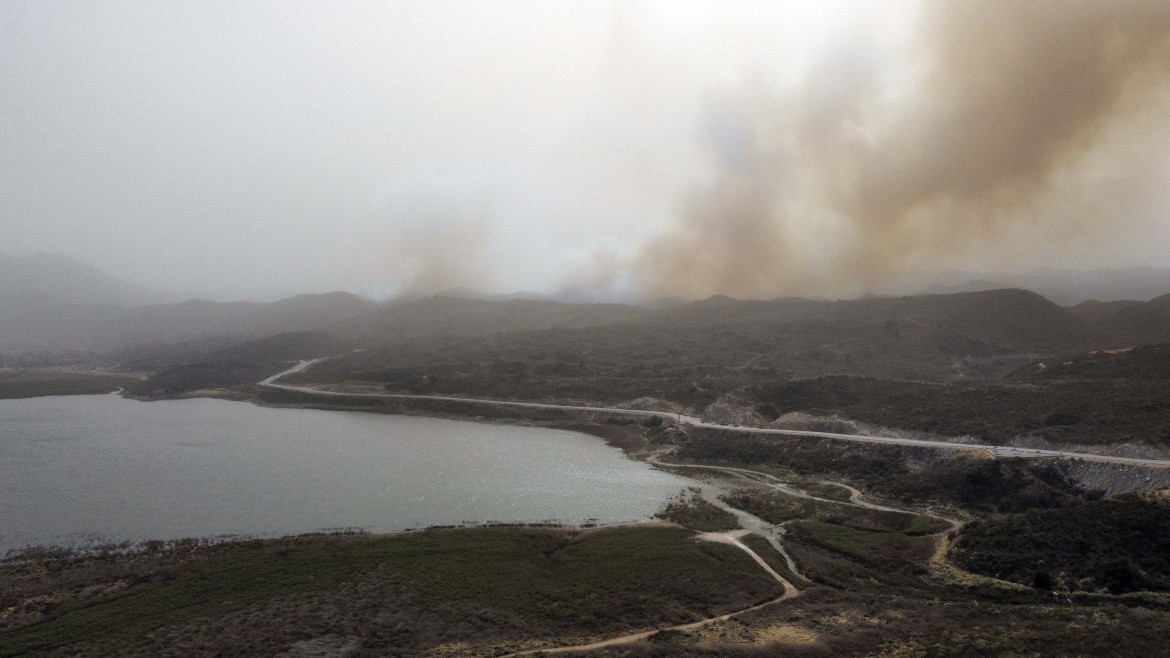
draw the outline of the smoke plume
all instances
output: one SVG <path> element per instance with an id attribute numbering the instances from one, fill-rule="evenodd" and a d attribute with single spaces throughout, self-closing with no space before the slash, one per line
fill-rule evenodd
<path id="1" fill-rule="evenodd" d="M 1143 195 L 1166 182 L 1150 171 L 1151 144 L 1167 144 L 1167 82 L 1170 78 L 1170 4 L 1162 0 L 1129 0 L 1117 3 L 1086 0 L 957 0 L 925 3 L 911 39 L 893 53 L 861 35 L 815 64 L 802 82 L 778 93 L 754 84 L 710 102 L 701 147 L 711 163 L 711 176 L 678 205 L 675 223 L 614 266 L 615 277 L 631 276 L 645 294 L 699 297 L 719 293 L 750 297 L 819 293 L 855 294 L 906 268 L 939 266 L 975 250 L 1012 250 L 1020 240 L 1090 243 L 1123 225 L 1132 228 L 1151 216 L 1136 210 Z"/>
<path id="2" fill-rule="evenodd" d="M 461 290 L 478 291 L 491 288 L 489 249 L 491 234 L 487 217 L 456 204 L 414 199 L 395 208 L 392 214 L 395 219 L 387 222 L 386 234 L 370 244 L 371 261 L 370 270 L 376 273 L 379 281 L 392 282 L 391 289 L 370 288 L 366 293 L 376 298 L 424 296 Z"/>

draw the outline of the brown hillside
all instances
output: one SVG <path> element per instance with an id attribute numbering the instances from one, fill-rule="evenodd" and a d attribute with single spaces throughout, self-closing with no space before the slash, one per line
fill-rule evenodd
<path id="1" fill-rule="evenodd" d="M 1147 302 L 1135 301 L 1124 301 L 1106 302 L 1088 301 L 1069 308 L 1070 312 L 1089 326 L 1112 338 L 1117 346 L 1131 346 L 1170 342 L 1170 294 Z"/>

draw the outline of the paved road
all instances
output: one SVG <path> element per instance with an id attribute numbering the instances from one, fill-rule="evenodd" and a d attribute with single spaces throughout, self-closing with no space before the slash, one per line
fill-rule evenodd
<path id="1" fill-rule="evenodd" d="M 1170 460 L 1133 458 L 1085 453 L 939 441 L 894 437 L 783 429 L 731 426 L 704 422 L 699 418 L 668 412 L 585 406 L 491 400 L 446 396 L 328 391 L 310 387 L 284 385 L 275 383 L 281 377 L 307 368 L 320 359 L 302 362 L 290 369 L 259 382 L 259 386 L 325 397 L 366 398 L 449 401 L 501 407 L 595 412 L 638 417 L 659 417 L 688 426 L 746 433 L 827 438 L 857 442 L 902 445 L 944 449 L 983 450 L 996 457 L 1064 458 L 1081 459 L 1087 461 L 1170 469 Z"/>

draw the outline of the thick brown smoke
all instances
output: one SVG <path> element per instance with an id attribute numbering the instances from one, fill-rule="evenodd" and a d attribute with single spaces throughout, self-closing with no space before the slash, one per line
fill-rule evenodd
<path id="1" fill-rule="evenodd" d="M 1108 151 L 1107 166 L 1127 166 L 1124 176 L 1140 170 L 1125 153 L 1144 139 L 1111 140 L 1115 127 L 1144 121 L 1166 136 L 1166 83 L 1170 78 L 1170 3 L 1163 0 L 955 0 L 928 3 L 901 66 L 884 66 L 862 38 L 823 61 L 795 91 L 777 97 L 753 90 L 713 107 L 709 144 L 714 170 L 711 180 L 682 203 L 676 227 L 643 245 L 627 265 L 645 293 L 699 297 L 715 293 L 749 297 L 860 291 L 903 268 L 941 265 L 976 246 L 995 249 L 1023 223 L 1056 240 L 1096 239 L 1101 223 L 1142 221 L 1125 214 L 1124 199 L 1108 197 L 1147 183 L 1095 188 L 1084 170 L 1096 154 Z M 1058 198 L 1070 189 L 1117 207 L 1110 217 L 1085 216 L 1100 208 Z"/>
<path id="2" fill-rule="evenodd" d="M 396 213 L 402 220 L 390 223 L 389 234 L 371 245 L 375 256 L 372 268 L 381 279 L 398 282 L 394 290 L 380 291 L 377 295 L 424 296 L 461 290 L 491 289 L 487 249 L 490 238 L 487 218 L 463 208 L 451 205 L 415 202 L 398 209 Z"/>

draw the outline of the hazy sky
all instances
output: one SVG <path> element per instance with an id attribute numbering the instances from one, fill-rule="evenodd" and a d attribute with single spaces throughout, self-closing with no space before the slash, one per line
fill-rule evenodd
<path id="1" fill-rule="evenodd" d="M 573 284 L 608 293 L 761 296 L 857 293 L 909 269 L 944 267 L 1027 269 L 1044 266 L 1170 265 L 1170 4 L 1162 0 L 956 0 L 952 2 L 370 2 L 61 2 L 0 1 L 0 253 L 60 252 L 86 260 L 117 276 L 167 289 L 232 292 L 242 296 L 337 289 L 383 294 L 464 286 L 496 291 L 549 291 Z"/>

